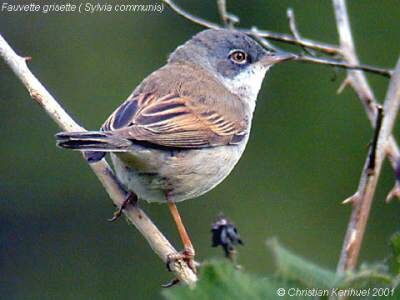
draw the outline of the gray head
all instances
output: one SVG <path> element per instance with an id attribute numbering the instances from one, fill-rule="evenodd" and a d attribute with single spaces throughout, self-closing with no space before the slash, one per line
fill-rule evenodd
<path id="1" fill-rule="evenodd" d="M 273 64 L 294 58 L 293 55 L 268 52 L 253 39 L 244 33 L 232 30 L 216 30 L 210 29 L 198 33 L 183 45 L 178 48 L 170 55 L 169 62 L 187 62 L 196 64 L 208 70 L 214 75 L 228 88 L 234 93 L 243 98 L 250 100 L 255 101 L 259 90 L 266 72 Z"/>

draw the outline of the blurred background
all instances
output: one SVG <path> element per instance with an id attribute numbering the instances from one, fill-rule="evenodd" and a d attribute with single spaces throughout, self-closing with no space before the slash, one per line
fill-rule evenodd
<path id="1" fill-rule="evenodd" d="M 350 206 L 341 205 L 341 201 L 355 192 L 372 132 L 361 105 L 351 89 L 346 89 L 340 96 L 335 93 L 346 73 L 325 66 L 288 63 L 276 67 L 270 72 L 259 96 L 250 140 L 245 154 L 231 175 L 213 191 L 197 199 L 180 203 L 179 208 L 191 235 L 200 260 L 222 256 L 221 249 L 210 248 L 210 225 L 219 212 L 223 212 L 236 223 L 245 243 L 240 249 L 239 261 L 247 271 L 260 274 L 273 274 L 273 260 L 265 245 L 266 239 L 274 237 L 294 252 L 330 269 L 335 270 L 350 212 Z M 160 299 L 161 285 L 172 277 L 138 232 L 122 219 L 113 225 L 106 221 L 115 209 L 103 188 L 78 153 L 56 149 L 54 138 L 59 129 L 29 97 L 25 89 L 1 60 L 0 65 L 0 294 L 6 299 L 130 299 Z M 20 55 L 34 57 L 28 66 L 75 119 L 88 129 L 96 129 L 146 75 L 163 65 L 168 54 L 202 28 L 180 17 L 166 7 L 162 13 L 103 13 L 81 15 L 76 13 L 0 13 L 0 32 Z M 250 0 L 228 1 L 229 11 L 240 16 L 242 28 L 252 26 L 278 32 L 289 32 L 286 16 L 286 7 L 293 7 L 302 36 L 326 42 L 338 43 L 331 1 Z M 362 62 L 383 67 L 393 67 L 399 54 L 399 27 L 400 7 L 395 0 L 379 1 L 349 1 L 349 11 L 358 52 Z M 383 199 L 392 186 L 394 177 L 390 166 L 386 162 L 379 184 L 361 254 L 361 261 L 375 262 L 384 259 L 389 253 L 388 241 L 392 233 L 399 228 L 400 204 L 396 201 L 386 206 Z M 140 203 L 166 236 L 180 249 L 180 245 L 174 224 L 165 205 Z M 177 1 L 182 7 L 195 14 L 216 22 L 218 18 L 215 1 Z M 368 75 L 369 80 L 379 100 L 384 98 L 388 80 L 375 75 Z M 125 3 L 152 3 L 144 0 Z"/>

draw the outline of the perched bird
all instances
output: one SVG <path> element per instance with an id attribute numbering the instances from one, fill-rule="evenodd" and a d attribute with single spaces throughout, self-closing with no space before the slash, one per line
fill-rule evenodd
<path id="1" fill-rule="evenodd" d="M 228 176 L 240 158 L 248 141 L 253 113 L 256 105 L 256 99 L 264 77 L 269 68 L 274 64 L 295 58 L 293 54 L 268 52 L 249 36 L 238 31 L 221 29 L 202 31 L 180 46 L 170 55 L 167 64 L 149 75 L 117 109 L 111 114 L 99 131 L 77 132 L 63 132 L 56 135 L 58 146 L 85 152 L 86 159 L 91 163 L 101 160 L 109 151 L 118 178 L 126 188 L 139 198 L 151 202 L 167 202 L 185 247 L 178 258 L 184 258 L 188 263 L 193 263 L 194 249 L 174 203 L 200 196 L 213 188 Z"/>

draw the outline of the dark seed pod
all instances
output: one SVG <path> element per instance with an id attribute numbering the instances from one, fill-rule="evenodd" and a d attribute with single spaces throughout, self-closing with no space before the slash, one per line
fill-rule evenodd
<path id="1" fill-rule="evenodd" d="M 241 239 L 237 229 L 233 223 L 231 222 L 221 214 L 217 218 L 217 219 L 212 225 L 212 230 L 211 228 L 212 236 L 212 247 L 222 246 L 225 256 L 229 258 L 232 258 L 236 245 L 240 244 L 243 245 L 243 241 Z"/>

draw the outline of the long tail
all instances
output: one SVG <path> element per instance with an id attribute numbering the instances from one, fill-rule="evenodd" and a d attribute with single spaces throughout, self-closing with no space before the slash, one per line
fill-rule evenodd
<path id="1" fill-rule="evenodd" d="M 87 131 L 85 132 L 63 132 L 56 134 L 57 146 L 64 148 L 76 150 L 85 151 L 85 155 L 86 159 L 90 162 L 95 162 L 101 160 L 105 156 L 106 152 L 123 152 L 127 151 L 132 144 L 132 142 L 126 139 L 112 135 L 99 131 Z"/>

